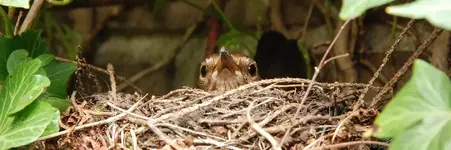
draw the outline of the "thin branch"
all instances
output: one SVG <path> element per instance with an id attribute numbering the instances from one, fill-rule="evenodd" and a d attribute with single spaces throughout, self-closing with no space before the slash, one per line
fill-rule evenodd
<path id="1" fill-rule="evenodd" d="M 126 112 L 132 112 L 140 103 L 146 96 L 147 95 L 145 95 L 133 105 L 125 112 L 113 117 L 111 117 L 107 119 L 82 125 L 80 126 L 78 126 L 71 130 L 67 130 L 56 133 L 38 138 L 37 141 L 45 140 L 65 134 L 82 129 L 90 127 L 101 125 L 109 123 L 114 122 L 129 114 Z"/>
<path id="2" fill-rule="evenodd" d="M 168 144 L 172 146 L 174 148 L 178 150 L 182 150 L 184 148 L 182 148 L 178 145 L 172 140 L 165 136 L 165 134 L 154 125 L 155 122 L 151 119 L 150 118 L 147 122 L 147 124 L 152 131 L 156 134 L 164 141 Z"/>
<path id="3" fill-rule="evenodd" d="M 32 4 L 31 8 L 28 13 L 19 31 L 19 34 L 21 34 L 27 30 L 32 26 L 32 23 L 36 17 L 41 7 L 44 2 L 44 0 L 34 0 L 33 4 Z"/>
<path id="4" fill-rule="evenodd" d="M 300 39 L 301 40 L 303 41 L 307 32 L 308 26 L 310 20 L 314 5 L 313 6 L 313 2 L 311 2 L 308 9 L 308 13 L 306 19 L 305 19 L 303 27 L 301 31 L 302 31 L 302 35 Z M 299 30 L 297 34 L 296 32 L 296 35 L 299 35 L 299 31 L 300 32 Z"/>
<path id="5" fill-rule="evenodd" d="M 332 149 L 336 149 L 345 147 L 359 144 L 368 144 L 379 145 L 387 147 L 390 145 L 388 144 L 383 142 L 375 141 L 354 141 L 350 142 L 346 142 L 335 144 L 324 146 L 323 146 L 316 148 L 311 148 L 308 150 L 315 150 Z"/>
<path id="6" fill-rule="evenodd" d="M 3 19 L 5 31 L 6 37 L 12 38 L 13 37 L 13 33 L 11 27 L 10 21 L 8 16 L 4 9 L 1 6 L 0 9 L 0 14 Z"/>
<path id="7" fill-rule="evenodd" d="M 346 54 L 342 54 L 340 55 L 334 56 L 326 60 L 324 64 L 328 64 L 329 62 L 340 58 L 349 56 L 349 53 L 344 53 Z"/>
<path id="8" fill-rule="evenodd" d="M 319 72 L 324 65 L 326 59 L 333 46 L 337 40 L 340 36 L 341 32 L 345 29 L 346 25 L 352 20 L 350 19 L 343 24 L 335 37 L 324 54 L 319 64 L 315 69 L 315 72 L 309 85 L 307 89 L 305 94 L 303 96 L 301 103 L 299 104 L 300 106 L 296 111 L 295 116 L 292 118 L 295 119 L 298 117 L 300 111 L 310 92 L 316 79 L 319 74 Z M 289 133 L 290 133 L 291 127 L 286 131 L 286 132 L 282 139 L 280 144 L 283 145 L 283 143 L 286 139 L 287 138 Z"/>
<path id="9" fill-rule="evenodd" d="M 19 15 L 16 22 L 14 30 L 14 36 L 18 35 L 19 28 L 21 20 L 23 16 L 23 11 L 21 11 L 20 10 Z"/>
<path id="10" fill-rule="evenodd" d="M 394 76 L 384 87 L 373 99 L 370 106 L 374 106 L 381 98 L 390 88 L 388 87 L 391 87 L 400 80 L 400 78 L 404 75 L 407 70 L 411 65 L 415 59 L 417 59 L 420 54 L 431 45 L 434 40 L 442 33 L 443 29 L 435 28 L 432 32 L 417 50 L 412 55 L 408 60 Z"/>
<path id="11" fill-rule="evenodd" d="M 388 51 L 387 51 L 385 56 L 381 64 L 378 69 L 370 80 L 368 84 L 368 86 L 373 85 L 374 82 L 378 77 L 381 71 L 385 65 L 388 61 L 391 55 L 395 50 L 404 36 L 411 27 L 413 24 L 415 20 L 413 19 L 411 19 L 403 30 L 399 35 L 396 40 Z M 366 86 L 364 90 L 359 97 L 358 102 L 363 103 L 363 99 L 364 97 L 367 93 L 369 89 Z M 359 108 L 361 104 L 357 105 L 355 105 L 354 109 L 358 109 L 358 106 Z"/>
<path id="12" fill-rule="evenodd" d="M 216 96 L 209 100 L 191 107 L 182 109 L 176 112 L 171 113 L 160 116 L 162 117 L 155 118 L 155 121 L 158 122 L 166 120 L 170 118 L 172 118 L 182 116 L 204 107 L 209 105 L 215 102 L 225 98 L 229 96 L 243 91 L 247 89 L 261 85 L 265 85 L 275 83 L 275 82 L 280 83 L 309 83 L 310 91 L 313 86 L 312 87 L 313 80 L 304 79 L 296 78 L 274 78 L 276 79 L 271 79 L 261 80 L 256 82 L 252 82 L 248 84 L 242 85 L 237 88 L 228 91 L 220 95 Z M 363 87 L 367 86 L 363 84 L 347 83 L 314 83 L 321 86 L 338 87 L 336 86 L 343 87 L 350 86 L 359 87 Z"/>
<path id="13" fill-rule="evenodd" d="M 250 114 L 252 109 L 253 103 L 252 101 L 248 108 L 246 113 L 247 119 L 252 128 L 258 133 L 267 139 L 271 144 L 273 149 L 276 150 L 282 150 L 280 145 L 278 143 L 274 138 L 274 137 L 267 132 L 255 122 L 254 123 L 253 119 L 252 119 Z"/>
<path id="14" fill-rule="evenodd" d="M 350 115 L 345 118 L 341 121 L 340 122 L 336 128 L 332 137 L 331 142 L 332 143 L 334 142 L 335 138 L 338 134 L 338 131 L 339 133 L 341 127 L 352 117 L 353 117 L 358 114 L 359 114 L 359 111 L 354 111 L 350 113 Z"/>
<path id="15" fill-rule="evenodd" d="M 84 67 L 88 67 L 90 69 L 107 74 L 109 74 L 109 72 L 108 71 L 104 69 L 90 64 L 82 63 L 78 63 L 75 61 L 60 57 L 55 57 L 56 60 L 64 62 L 72 63 L 77 64 Z M 124 77 L 123 76 L 115 75 L 117 79 L 122 81 L 132 87 L 140 93 L 145 93 L 142 90 L 134 85 Z"/>
<path id="16" fill-rule="evenodd" d="M 114 74 L 115 74 L 113 65 L 109 63 L 107 65 L 107 70 L 110 77 L 111 88 L 110 95 L 112 95 L 112 97 L 114 101 L 117 100 L 117 91 L 116 82 Z"/>

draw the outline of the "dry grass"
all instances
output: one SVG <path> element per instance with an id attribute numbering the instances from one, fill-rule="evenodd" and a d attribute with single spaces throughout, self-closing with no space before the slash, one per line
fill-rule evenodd
<path id="1" fill-rule="evenodd" d="M 363 136 L 364 132 L 371 130 L 372 121 L 378 113 L 378 109 L 361 106 L 354 112 L 353 108 L 359 104 L 358 97 L 366 86 L 362 84 L 315 83 L 303 106 L 299 105 L 307 86 L 312 81 L 303 79 L 282 78 L 255 82 L 224 93 L 209 93 L 201 90 L 188 88 L 175 90 L 161 97 L 151 97 L 111 92 L 78 99 L 72 98 L 73 104 L 62 117 L 61 126 L 66 129 L 63 133 L 42 137 L 39 146 L 45 145 L 47 149 L 77 148 L 82 149 L 203 149 L 211 148 L 230 149 L 265 149 L 277 147 L 287 129 L 291 128 L 289 135 L 281 148 L 285 149 L 326 148 L 339 144 L 351 148 L 367 147 L 364 143 L 385 145 L 381 142 L 371 142 L 375 140 Z M 300 114 L 295 115 L 296 110 L 301 107 Z M 353 145 L 346 145 L 346 142 L 354 141 Z M 61 136 L 54 139 L 58 142 L 50 140 L 55 136 Z M 370 87 L 375 90 L 381 90 L 377 87 Z M 342 92 L 345 87 L 347 92 Z"/>

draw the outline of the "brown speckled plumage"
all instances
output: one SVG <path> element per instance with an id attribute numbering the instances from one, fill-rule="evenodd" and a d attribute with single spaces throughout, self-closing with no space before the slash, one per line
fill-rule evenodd
<path id="1" fill-rule="evenodd" d="M 260 79 L 256 62 L 253 60 L 243 55 L 237 54 L 232 54 L 228 52 L 225 48 L 221 48 L 220 54 L 215 54 L 205 59 L 202 63 L 200 68 L 199 81 L 199 87 L 206 91 L 218 91 L 223 92 L 237 87 L 241 85 L 249 83 Z"/>

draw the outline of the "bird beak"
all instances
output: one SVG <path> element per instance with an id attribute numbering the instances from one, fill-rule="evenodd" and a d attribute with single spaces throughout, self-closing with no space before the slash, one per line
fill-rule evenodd
<path id="1" fill-rule="evenodd" d="M 220 51 L 220 62 L 222 67 L 219 68 L 220 71 L 224 70 L 222 69 L 227 69 L 231 72 L 234 72 L 239 70 L 238 66 L 234 61 L 231 55 L 226 49 L 227 48 L 222 47 Z"/>

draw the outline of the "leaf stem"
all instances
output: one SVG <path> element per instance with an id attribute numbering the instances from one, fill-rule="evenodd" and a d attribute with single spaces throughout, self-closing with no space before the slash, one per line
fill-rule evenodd
<path id="1" fill-rule="evenodd" d="M 60 6 L 62 6 L 70 4 L 72 1 L 73 0 L 48 0 L 49 3 L 53 5 Z"/>
<path id="2" fill-rule="evenodd" d="M 224 14 L 217 3 L 216 4 L 215 0 L 211 0 L 212 5 L 213 5 L 216 10 L 220 15 L 221 16 L 221 20 L 223 20 L 231 30 L 236 30 L 230 22 L 225 16 Z"/>
<path id="3" fill-rule="evenodd" d="M 9 21 L 8 15 L 7 15 L 5 11 L 1 6 L 0 8 L 0 15 L 2 16 L 5 27 L 5 29 L 6 37 L 11 38 L 13 37 L 12 27 Z"/>

